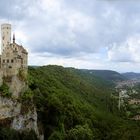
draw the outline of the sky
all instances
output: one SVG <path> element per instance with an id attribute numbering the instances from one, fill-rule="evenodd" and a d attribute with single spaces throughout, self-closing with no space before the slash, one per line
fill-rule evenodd
<path id="1" fill-rule="evenodd" d="M 23 45 L 27 49 L 29 53 L 29 65 L 45 65 L 52 64 L 61 65 L 65 67 L 71 67 L 89 69 L 106 69 L 115 70 L 119 72 L 140 72 L 140 0 L 1 0 L 0 7 L 0 24 L 4 23 L 8 23 L 12 24 L 12 33 L 15 33 L 16 38 L 16 42 Z"/>

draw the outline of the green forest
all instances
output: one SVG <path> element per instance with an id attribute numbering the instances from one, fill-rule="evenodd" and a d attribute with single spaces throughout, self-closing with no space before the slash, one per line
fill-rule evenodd
<path id="1" fill-rule="evenodd" d="M 34 103 L 37 109 L 39 129 L 44 135 L 45 140 L 140 140 L 140 122 L 136 121 L 129 120 L 125 114 L 125 112 L 122 108 L 119 112 L 118 107 L 118 103 L 116 98 L 114 98 L 113 94 L 116 94 L 114 88 L 114 84 L 103 79 L 95 75 L 84 70 L 80 70 L 72 68 L 65 68 L 60 66 L 50 65 L 49 66 L 35 67 L 29 67 L 28 74 L 28 81 L 29 89 L 25 92 L 21 98 L 22 102 L 29 107 L 31 103 Z M 28 135 L 21 134 L 12 130 L 1 129 L 0 139 L 13 139 L 17 136 L 17 139 L 36 139 L 35 134 L 32 132 L 28 133 Z"/>

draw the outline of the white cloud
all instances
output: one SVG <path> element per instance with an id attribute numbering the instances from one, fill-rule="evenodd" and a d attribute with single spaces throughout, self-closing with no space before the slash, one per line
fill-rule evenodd
<path id="1" fill-rule="evenodd" d="M 119 45 L 115 43 L 110 49 L 109 47 L 108 53 L 108 57 L 110 61 L 126 62 L 140 62 L 140 35 L 136 35 L 132 37 L 130 37 L 124 42 L 123 42 L 120 44 Z"/>

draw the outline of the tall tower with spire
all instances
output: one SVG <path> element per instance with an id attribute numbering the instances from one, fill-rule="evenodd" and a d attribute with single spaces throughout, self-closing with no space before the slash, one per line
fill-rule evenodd
<path id="1" fill-rule="evenodd" d="M 11 43 L 11 24 L 9 24 L 5 23 L 7 24 L 2 24 L 1 27 L 1 54 L 7 46 Z"/>

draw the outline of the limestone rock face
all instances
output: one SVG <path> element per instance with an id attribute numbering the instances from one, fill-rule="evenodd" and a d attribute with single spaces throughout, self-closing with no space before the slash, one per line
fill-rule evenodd
<path id="1" fill-rule="evenodd" d="M 4 97 L 0 96 L 0 122 L 1 124 L 4 120 L 8 122 L 8 124 L 7 125 L 13 129 L 17 130 L 18 131 L 27 131 L 34 130 L 38 138 L 38 139 L 43 140 L 44 138 L 42 134 L 41 136 L 38 129 L 37 118 L 37 114 L 36 109 L 33 103 L 31 101 L 29 106 L 22 102 L 21 103 L 22 98 L 23 97 L 21 97 L 28 88 L 27 81 L 21 80 L 18 74 L 13 76 L 9 77 L 4 77 L 3 81 L 7 84 L 9 88 L 9 92 L 10 92 L 12 96 L 8 98 L 9 97 Z"/>
<path id="2" fill-rule="evenodd" d="M 11 127 L 12 128 L 19 131 L 30 130 L 34 130 L 37 135 L 39 140 L 43 140 L 44 138 L 44 136 L 39 133 L 37 122 L 37 113 L 35 107 L 33 109 L 28 111 L 28 113 L 21 115 L 20 115 L 16 117 L 15 116 L 12 122 Z"/>
<path id="3" fill-rule="evenodd" d="M 23 92 L 27 89 L 27 85 L 26 85 L 25 81 L 21 81 L 18 76 L 14 75 L 16 76 L 12 76 L 11 81 L 9 85 L 9 92 L 12 93 L 12 97 L 14 98 L 18 98 L 19 97 L 21 92 Z"/>
<path id="4" fill-rule="evenodd" d="M 25 129 L 31 130 L 31 129 L 35 131 L 37 133 L 38 133 L 37 122 L 37 115 L 35 107 L 33 110 L 29 110 L 29 112 L 25 114 L 16 116 L 16 118 L 15 116 L 11 125 L 12 127 L 13 128 L 17 130 L 27 130 Z"/>
<path id="5" fill-rule="evenodd" d="M 12 99 L 8 99 L 6 98 L 0 97 L 0 120 L 8 118 L 11 118 L 16 116 L 20 114 L 21 107 L 21 103 L 16 102 L 18 101 L 13 101 Z"/>
<path id="6" fill-rule="evenodd" d="M 3 77 L 3 72 L 4 71 L 0 70 L 0 87 L 3 83 L 3 78 L 2 75 Z"/>
<path id="7" fill-rule="evenodd" d="M 9 122 L 12 124 L 8 124 L 10 127 L 18 131 L 34 130 L 36 134 L 38 137 L 38 139 L 42 140 L 44 139 L 43 135 L 40 135 L 39 132 L 37 122 L 37 115 L 36 108 L 34 107 L 31 108 L 25 113 L 22 112 L 22 104 L 16 100 L 11 98 L 10 100 L 10 98 L 8 99 L 9 98 L 0 97 L 0 122 L 4 120 L 10 120 L 8 119 L 12 120 Z"/>

